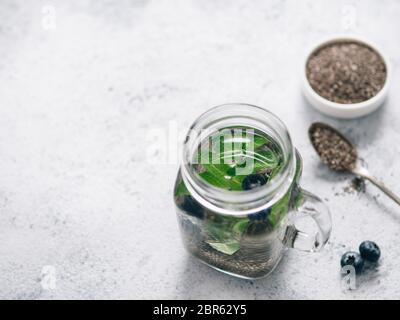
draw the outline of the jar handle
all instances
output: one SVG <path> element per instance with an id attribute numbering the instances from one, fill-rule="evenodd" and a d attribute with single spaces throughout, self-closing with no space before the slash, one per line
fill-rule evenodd
<path id="1" fill-rule="evenodd" d="M 288 225 L 285 231 L 283 243 L 288 247 L 298 249 L 302 251 L 313 252 L 319 251 L 325 245 L 329 238 L 331 231 L 331 218 L 329 210 L 321 199 L 309 192 L 300 188 L 298 189 L 297 200 L 296 215 L 294 219 L 298 219 L 299 213 L 310 216 L 314 221 L 317 226 L 318 230 L 315 234 L 310 234 L 297 229 L 294 224 L 294 222 Z"/>

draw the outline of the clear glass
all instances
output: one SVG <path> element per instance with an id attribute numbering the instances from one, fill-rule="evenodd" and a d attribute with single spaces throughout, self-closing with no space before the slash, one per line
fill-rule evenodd
<path id="1" fill-rule="evenodd" d="M 302 172 L 302 161 L 300 155 L 293 147 L 286 127 L 276 116 L 262 108 L 245 104 L 227 104 L 211 109 L 198 118 L 189 130 L 184 146 L 182 163 L 175 183 L 174 198 L 178 220 L 184 245 L 189 252 L 203 262 L 216 269 L 235 276 L 252 279 L 267 276 L 279 262 L 286 248 L 295 248 L 310 252 L 320 250 L 329 239 L 331 228 L 331 221 L 329 210 L 317 196 L 301 189 L 299 182 Z M 231 191 L 218 188 L 202 180 L 193 170 L 193 156 L 198 149 L 205 132 L 214 132 L 225 128 L 239 126 L 250 127 L 265 133 L 281 146 L 283 162 L 281 170 L 269 183 L 248 191 Z M 303 216 L 311 217 L 314 224 L 313 232 L 300 231 L 294 224 Z"/>

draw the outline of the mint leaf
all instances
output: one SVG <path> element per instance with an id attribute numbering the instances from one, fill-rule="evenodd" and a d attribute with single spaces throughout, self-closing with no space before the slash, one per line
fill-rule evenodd
<path id="1" fill-rule="evenodd" d="M 179 181 L 181 182 L 179 183 L 175 193 L 176 196 L 181 196 L 190 195 L 189 191 L 187 190 L 186 186 L 183 181 Z"/>
<path id="2" fill-rule="evenodd" d="M 232 231 L 237 235 L 242 235 L 246 230 L 248 226 L 249 220 L 247 219 L 243 219 L 234 224 Z"/>
<path id="3" fill-rule="evenodd" d="M 222 163 L 220 164 L 202 164 L 206 171 L 199 174 L 202 178 L 214 186 L 226 189 L 233 190 L 242 190 L 242 180 L 243 178 L 232 176 L 230 171 L 232 168 L 227 164 Z M 227 179 L 226 176 L 230 176 L 230 179 Z"/>
<path id="4" fill-rule="evenodd" d="M 254 146 L 254 150 L 255 150 L 268 143 L 268 140 L 264 137 L 257 135 L 256 134 L 253 138 Z"/>
<path id="5" fill-rule="evenodd" d="M 276 153 L 271 150 L 257 150 L 256 154 L 255 155 L 256 161 L 258 161 L 262 163 L 263 165 L 268 166 L 276 166 L 279 162 L 279 160 L 276 154 Z"/>
<path id="6" fill-rule="evenodd" d="M 213 243 L 214 242 L 227 242 L 233 240 L 234 240 L 232 235 L 231 228 L 231 224 L 229 223 L 215 222 L 209 221 L 206 225 L 206 229 L 208 234 L 211 238 Z"/>
<path id="7" fill-rule="evenodd" d="M 236 252 L 240 249 L 240 244 L 238 241 L 234 240 L 232 240 L 232 241 L 224 243 L 214 242 L 208 242 L 209 245 L 216 250 L 225 254 L 230 255 L 234 254 Z"/>
<path id="8" fill-rule="evenodd" d="M 294 207 L 298 209 L 299 208 L 303 205 L 305 199 L 304 198 L 303 194 L 299 191 L 298 190 L 294 200 Z"/>
<path id="9" fill-rule="evenodd" d="M 272 207 L 270 215 L 269 214 L 268 219 L 272 226 L 274 227 L 279 224 L 279 223 L 284 216 L 289 212 L 289 206 L 291 191 L 288 191 L 282 199 L 280 200 Z"/>
<path id="10" fill-rule="evenodd" d="M 230 187 L 230 183 L 229 185 L 228 180 L 219 178 L 211 173 L 207 171 L 199 174 L 201 178 L 202 178 L 209 183 L 214 186 L 225 189 L 229 189 Z"/>
<path id="11" fill-rule="evenodd" d="M 280 171 L 275 169 L 280 166 L 281 158 L 280 160 L 279 151 L 268 145 L 269 141 L 268 137 L 255 134 L 253 129 L 245 135 L 246 130 L 251 128 L 242 127 L 229 127 L 224 130 L 231 130 L 227 132 L 223 130 L 219 134 L 211 136 L 198 148 L 196 157 L 203 170 L 197 172 L 201 178 L 212 185 L 224 189 L 234 191 L 243 191 L 242 184 L 244 178 L 250 173 L 271 174 Z M 239 129 L 243 130 L 241 136 Z"/>

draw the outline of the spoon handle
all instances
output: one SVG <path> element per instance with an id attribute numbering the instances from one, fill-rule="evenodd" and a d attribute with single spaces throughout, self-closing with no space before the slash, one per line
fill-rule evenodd
<path id="1" fill-rule="evenodd" d="M 400 197 L 395 194 L 380 181 L 370 174 L 369 173 L 356 171 L 355 174 L 360 176 L 368 180 L 376 186 L 399 205 L 400 205 Z"/>

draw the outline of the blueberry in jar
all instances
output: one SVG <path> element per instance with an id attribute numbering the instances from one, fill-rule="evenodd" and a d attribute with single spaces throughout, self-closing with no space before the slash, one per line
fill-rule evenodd
<path id="1" fill-rule="evenodd" d="M 341 266 L 341 267 L 348 266 L 353 266 L 357 274 L 361 273 L 362 269 L 363 271 L 364 264 L 364 260 L 359 253 L 350 251 L 351 252 L 346 252 L 342 257 L 340 262 Z"/>
<path id="2" fill-rule="evenodd" d="M 259 187 L 266 184 L 267 182 L 267 180 L 265 176 L 261 174 L 255 173 L 257 174 L 251 174 L 245 177 L 242 183 L 242 186 L 243 190 L 251 190 L 255 188 Z"/>
<path id="3" fill-rule="evenodd" d="M 361 257 L 366 260 L 370 262 L 377 262 L 379 259 L 381 254 L 380 249 L 375 242 L 369 241 L 365 241 L 360 244 L 359 249 Z"/>
<path id="4" fill-rule="evenodd" d="M 203 208 L 192 196 L 188 195 L 186 196 L 185 196 L 182 204 L 181 205 L 182 210 L 184 210 L 187 214 L 198 218 L 201 219 L 204 217 L 204 213 Z"/>
<path id="5" fill-rule="evenodd" d="M 271 208 L 267 208 L 258 212 L 250 214 L 247 217 L 249 221 L 248 227 L 247 230 L 247 234 L 258 235 L 256 234 L 261 234 L 272 228 L 271 224 L 268 220 L 268 217 L 272 211 Z"/>

